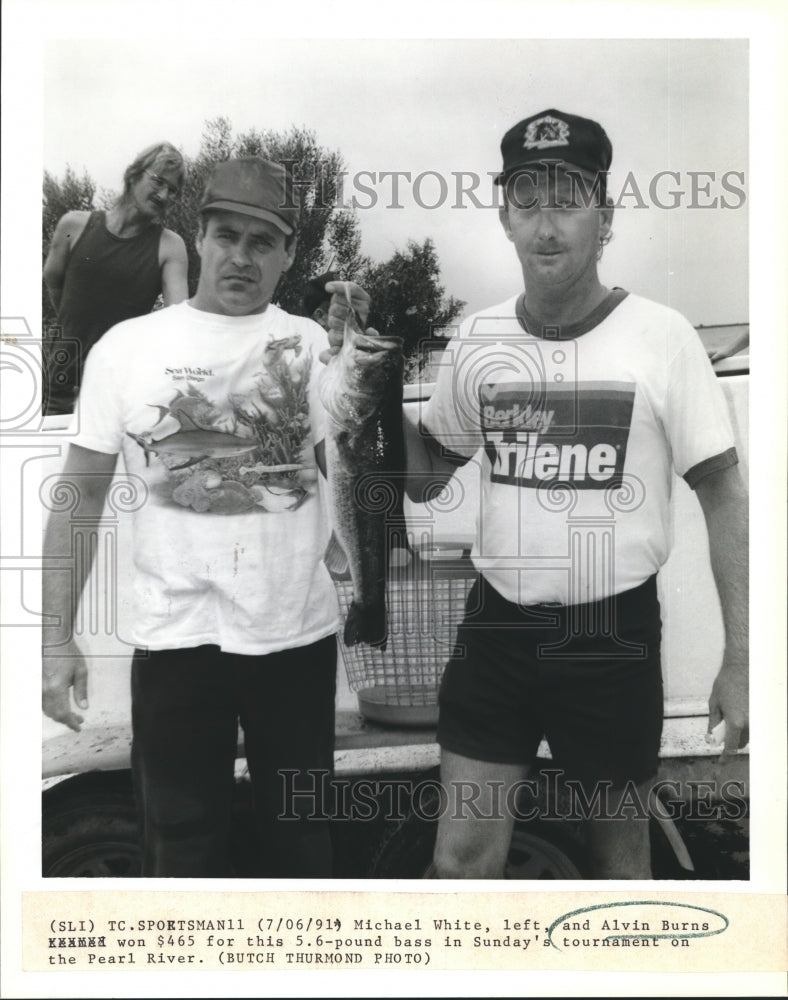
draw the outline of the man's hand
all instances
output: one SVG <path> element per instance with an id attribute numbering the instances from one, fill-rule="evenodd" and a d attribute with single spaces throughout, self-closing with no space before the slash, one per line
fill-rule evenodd
<path id="1" fill-rule="evenodd" d="M 734 355 L 745 349 L 749 344 L 749 327 L 746 330 L 738 334 L 736 338 L 728 343 L 718 347 L 712 347 L 707 349 L 707 355 L 711 361 L 713 363 Z"/>
<path id="2" fill-rule="evenodd" d="M 709 734 L 721 721 L 725 722 L 724 748 L 720 757 L 721 764 L 728 762 L 749 739 L 748 722 L 748 614 L 749 606 L 748 583 L 748 506 L 746 489 L 738 466 L 731 466 L 706 475 L 696 486 L 696 494 L 704 514 L 708 535 L 710 561 L 720 601 L 725 634 L 725 650 L 720 670 L 714 683 L 709 701 Z"/>
<path id="3" fill-rule="evenodd" d="M 739 656 L 730 654 L 726 651 L 722 666 L 714 682 L 709 702 L 709 712 L 708 731 L 709 735 L 723 720 L 725 724 L 724 746 L 720 757 L 720 763 L 725 763 L 735 756 L 737 750 L 746 746 L 749 740 L 748 677 L 747 654 Z"/>
<path id="4" fill-rule="evenodd" d="M 360 286 L 353 282 L 333 281 L 326 284 L 325 288 L 332 296 L 328 316 L 328 334 L 330 346 L 329 355 L 337 354 L 343 343 L 344 330 L 346 321 L 355 312 L 365 329 L 370 307 L 370 296 Z"/>
<path id="5" fill-rule="evenodd" d="M 58 650 L 56 655 L 48 655 L 45 648 L 42 658 L 42 705 L 44 713 L 50 718 L 67 726 L 76 732 L 80 731 L 84 718 L 71 709 L 70 695 L 72 688 L 75 705 L 83 710 L 88 708 L 87 685 L 88 670 L 85 660 L 75 644 L 71 643 L 67 647 Z"/>

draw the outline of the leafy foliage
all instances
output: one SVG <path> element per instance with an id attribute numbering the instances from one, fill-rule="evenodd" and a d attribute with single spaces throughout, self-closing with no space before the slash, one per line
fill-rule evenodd
<path id="1" fill-rule="evenodd" d="M 42 265 L 46 258 L 54 231 L 60 218 L 69 211 L 82 210 L 93 210 L 97 186 L 86 172 L 79 178 L 71 167 L 67 166 L 63 180 L 60 181 L 47 171 L 44 172 L 42 197 Z M 42 319 L 45 327 L 56 322 L 56 315 L 47 291 L 42 280 Z"/>
<path id="2" fill-rule="evenodd" d="M 421 369 L 420 344 L 456 319 L 465 303 L 443 293 L 436 249 L 431 239 L 408 242 L 406 251 L 398 251 L 387 261 L 377 264 L 361 252 L 361 233 L 357 216 L 341 204 L 341 177 L 345 165 L 340 153 L 320 146 L 313 131 L 295 126 L 283 132 L 255 128 L 234 136 L 230 121 L 223 116 L 206 122 L 197 156 L 184 155 L 185 179 L 181 194 L 169 207 L 166 225 L 183 237 L 188 251 L 190 296 L 196 291 L 200 264 L 195 245 L 201 197 L 208 174 L 216 162 L 238 156 L 260 156 L 286 164 L 301 198 L 302 212 L 296 256 L 292 267 L 283 277 L 273 299 L 288 312 L 300 314 L 304 286 L 310 278 L 331 268 L 344 278 L 357 281 L 371 294 L 374 312 L 371 318 L 380 331 L 404 337 L 408 379 Z M 66 211 L 95 208 L 96 186 L 87 173 L 78 178 L 69 166 L 61 182 L 45 171 L 43 187 L 43 253 L 45 259 L 57 221 Z M 112 191 L 101 190 L 97 207 L 109 208 L 115 198 Z M 55 321 L 48 294 L 44 293 L 44 323 Z"/>
<path id="3" fill-rule="evenodd" d="M 406 365 L 406 379 L 411 380 L 426 367 L 428 359 L 422 347 L 425 341 L 439 339 L 443 331 L 457 319 L 466 303 L 451 296 L 446 297 L 440 281 L 440 266 L 433 241 L 427 237 L 422 244 L 410 239 L 406 251 L 397 251 L 387 262 L 367 265 L 360 277 L 359 282 L 371 296 L 373 307 L 371 319 L 380 332 L 403 337 Z M 446 340 L 438 340 L 438 346 L 445 344 Z"/>
<path id="4" fill-rule="evenodd" d="M 340 154 L 322 147 L 311 130 L 295 126 L 282 133 L 267 130 L 253 129 L 234 137 L 230 123 L 225 117 L 207 121 L 198 154 L 193 158 L 186 156 L 186 179 L 181 196 L 168 213 L 168 225 L 185 239 L 189 257 L 189 283 L 190 295 L 196 290 L 199 273 L 199 258 L 195 249 L 196 225 L 202 192 L 213 163 L 233 157 L 258 156 L 283 163 L 291 173 L 302 208 L 296 257 L 290 270 L 283 276 L 274 300 L 290 313 L 300 313 L 303 288 L 309 278 L 327 269 L 329 263 L 343 273 L 352 273 L 359 265 L 361 240 L 357 219 L 338 204 L 339 184 L 344 162 Z"/>

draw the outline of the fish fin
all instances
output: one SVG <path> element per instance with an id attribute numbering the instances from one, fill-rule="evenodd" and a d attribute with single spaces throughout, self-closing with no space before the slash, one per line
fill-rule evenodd
<path id="1" fill-rule="evenodd" d="M 204 430 L 204 428 L 194 420 L 194 419 L 188 412 L 184 411 L 181 415 L 184 417 L 190 422 L 194 429 L 199 430 Z M 178 418 L 181 425 L 183 427 L 182 419 Z"/>
<path id="2" fill-rule="evenodd" d="M 365 607 L 354 601 L 350 605 L 346 618 L 343 638 L 346 646 L 350 646 L 365 643 L 384 652 L 387 646 L 388 625 L 385 605 L 378 607 Z"/>
<path id="3" fill-rule="evenodd" d="M 157 424 L 162 422 L 170 413 L 169 407 L 165 407 L 160 405 L 152 404 L 145 404 L 159 411 L 159 418 Z"/>
<path id="4" fill-rule="evenodd" d="M 135 441 L 143 450 L 145 457 L 145 464 L 148 468 L 150 464 L 150 455 L 151 451 L 150 444 L 141 436 L 128 431 L 127 430 L 127 435 Z"/>
<path id="5" fill-rule="evenodd" d="M 342 577 L 347 575 L 349 571 L 349 565 L 347 557 L 334 531 L 333 530 L 325 551 L 324 558 L 325 564 L 332 576 Z"/>

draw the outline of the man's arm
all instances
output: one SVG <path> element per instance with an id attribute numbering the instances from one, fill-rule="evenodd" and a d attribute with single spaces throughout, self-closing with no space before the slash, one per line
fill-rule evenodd
<path id="1" fill-rule="evenodd" d="M 720 347 L 707 349 L 707 354 L 709 358 L 713 363 L 734 355 L 738 353 L 750 345 L 749 327 L 737 335 L 730 343 L 724 344 Z"/>
<path id="2" fill-rule="evenodd" d="M 90 213 L 86 211 L 71 211 L 62 216 L 58 222 L 52 237 L 48 254 L 43 271 L 43 277 L 55 310 L 59 310 L 60 303 L 69 253 L 83 231 Z"/>
<path id="3" fill-rule="evenodd" d="M 188 257 L 184 241 L 179 235 L 172 231 L 166 229 L 162 231 L 159 249 L 159 258 L 162 280 L 162 294 L 164 307 L 175 304 L 188 298 Z"/>
<path id="4" fill-rule="evenodd" d="M 64 468 L 52 493 L 74 491 L 78 499 L 76 507 L 67 511 L 52 511 L 47 522 L 43 550 L 43 614 L 53 618 L 56 624 L 44 627 L 44 639 L 42 651 L 42 706 L 46 715 L 78 732 L 84 718 L 71 709 L 70 688 L 77 708 L 87 708 L 87 665 L 73 637 L 74 616 L 93 560 L 93 545 L 78 546 L 72 536 L 72 526 L 78 523 L 80 532 L 90 536 L 101 518 L 108 487 L 113 475 L 117 456 L 97 452 L 73 445 L 69 448 Z"/>
<path id="5" fill-rule="evenodd" d="M 725 740 L 722 759 L 728 758 L 749 741 L 748 688 L 748 670 L 749 660 L 748 637 L 749 596 L 748 581 L 748 501 L 746 488 L 737 465 L 705 476 L 695 487 L 704 515 L 708 534 L 711 564 L 720 600 L 725 632 L 725 646 L 722 664 L 713 686 L 709 703 L 709 732 L 723 720 L 726 724 Z"/>
<path id="6" fill-rule="evenodd" d="M 438 495 L 457 470 L 467 460 L 457 455 L 455 462 L 446 456 L 439 443 L 411 420 L 407 415 L 403 414 L 403 424 L 407 467 L 406 492 L 411 502 L 422 503 L 431 499 Z"/>

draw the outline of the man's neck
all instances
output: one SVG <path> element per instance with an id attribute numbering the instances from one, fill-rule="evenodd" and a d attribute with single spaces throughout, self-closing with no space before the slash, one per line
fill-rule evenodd
<path id="1" fill-rule="evenodd" d="M 609 291 L 594 275 L 593 279 L 571 288 L 549 288 L 534 286 L 527 287 L 522 300 L 526 311 L 531 318 L 542 326 L 553 326 L 574 324 L 581 321 L 603 302 Z"/>
<path id="2" fill-rule="evenodd" d="M 152 225 L 152 220 L 145 216 L 132 204 L 118 203 L 108 210 L 106 216 L 106 227 L 114 235 L 120 237 L 133 237 Z"/>

